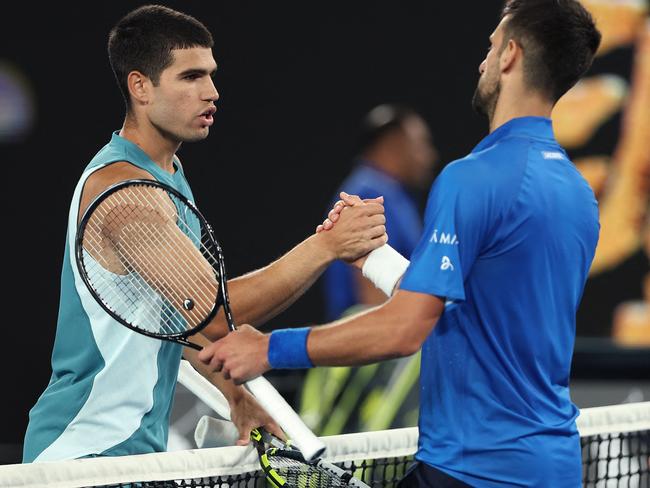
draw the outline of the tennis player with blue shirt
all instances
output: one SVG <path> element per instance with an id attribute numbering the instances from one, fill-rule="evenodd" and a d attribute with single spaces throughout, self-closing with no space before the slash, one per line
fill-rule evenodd
<path id="1" fill-rule="evenodd" d="M 418 462 L 402 481 L 402 487 L 581 487 L 581 451 L 575 422 L 578 412 L 569 396 L 569 374 L 575 334 L 575 317 L 599 236 L 598 207 L 592 191 L 554 138 L 550 115 L 556 101 L 588 70 L 601 38 L 589 13 L 575 0 L 511 0 L 505 5 L 499 25 L 490 37 L 491 46 L 479 69 L 480 77 L 472 104 L 489 118 L 490 134 L 466 157 L 448 165 L 433 185 L 426 210 L 424 233 L 409 263 L 386 245 L 355 264 L 380 288 L 393 296 L 385 305 L 323 327 L 277 330 L 269 336 L 247 327 L 225 337 L 200 353 L 200 359 L 238 381 L 253 377 L 271 368 L 294 368 L 318 365 L 356 365 L 412 354 L 422 347 Z M 327 229 L 358 200 L 346 197 L 345 208 L 337 207 L 323 226 Z"/>

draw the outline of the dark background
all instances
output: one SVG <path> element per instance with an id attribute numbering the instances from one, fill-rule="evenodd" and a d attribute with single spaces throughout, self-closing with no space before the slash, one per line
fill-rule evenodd
<path id="1" fill-rule="evenodd" d="M 205 23 L 215 38 L 214 56 L 220 66 L 215 82 L 221 96 L 209 139 L 182 147 L 179 153 L 200 208 L 214 225 L 225 252 L 231 277 L 270 263 L 313 232 L 339 182 L 350 169 L 358 123 L 367 110 L 382 102 L 402 102 L 418 109 L 431 126 L 442 164 L 463 156 L 487 133 L 487 122 L 473 113 L 470 103 L 490 34 L 497 23 L 501 1 L 473 2 L 395 2 L 391 4 L 314 2 L 164 2 L 169 6 L 193 15 Z M 70 4 L 25 2 L 4 7 L 0 23 L 0 59 L 20 68 L 31 84 L 36 99 L 37 123 L 23 141 L 0 145 L 0 158 L 4 179 L 1 203 L 7 217 L 2 230 L 4 290 L 4 348 L 0 357 L 5 395 L 0 443 L 21 443 L 29 410 L 47 384 L 50 374 L 50 355 L 55 332 L 61 268 L 69 202 L 82 169 L 123 123 L 123 103 L 108 63 L 105 40 L 112 25 L 133 8 L 146 2 L 123 2 Z M 322 304 L 318 285 L 268 327 L 303 325 L 322 321 Z M 609 56 L 600 69 L 629 73 L 630 53 L 621 51 Z M 611 151 L 618 132 L 618 119 L 603 128 L 597 143 Z M 641 295 L 637 285 L 625 292 L 631 297 Z"/>

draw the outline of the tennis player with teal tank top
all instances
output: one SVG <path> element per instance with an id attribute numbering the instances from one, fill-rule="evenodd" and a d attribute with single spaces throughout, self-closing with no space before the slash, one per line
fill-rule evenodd
<path id="1" fill-rule="evenodd" d="M 23 462 L 63 460 L 90 456 L 139 454 L 166 450 L 169 418 L 182 349 L 179 345 L 143 336 L 114 321 L 89 294 L 76 268 L 74 249 L 78 219 L 88 204 L 111 185 L 134 178 L 153 178 L 170 186 L 192 201 L 192 194 L 176 154 L 182 143 L 202 141 L 208 136 L 219 95 L 212 80 L 217 65 L 212 54 L 213 38 L 204 25 L 192 16 L 158 5 L 145 5 L 127 14 L 111 30 L 108 41 L 109 60 L 127 107 L 124 126 L 92 160 L 77 183 L 70 209 L 61 283 L 60 307 L 49 384 L 31 411 L 24 444 Z M 324 268 L 336 259 L 356 260 L 387 241 L 382 221 L 384 209 L 380 202 L 370 202 L 345 214 L 349 224 L 325 235 L 312 234 L 269 266 L 233 280 L 230 295 L 234 316 L 249 323 L 261 324 L 292 304 L 318 277 Z M 185 350 L 185 358 L 225 395 L 231 407 L 231 416 L 240 434 L 239 444 L 247 443 L 252 428 L 261 426 L 280 436 L 282 431 L 245 388 L 202 365 L 195 350 Z M 219 313 L 192 341 L 204 347 L 228 332 L 227 322 Z M 119 285 L 120 276 L 111 274 L 111 279 Z"/>
<path id="2" fill-rule="evenodd" d="M 76 187 L 70 208 L 61 282 L 59 317 L 52 357 L 52 374 L 49 384 L 30 412 L 24 444 L 23 462 L 62 460 L 89 456 L 138 454 L 166 450 L 169 418 L 182 351 L 182 346 L 140 335 L 114 321 L 90 295 L 77 270 L 74 251 L 77 226 L 81 213 L 90 200 L 112 184 L 131 178 L 153 178 L 172 187 L 192 201 L 192 194 L 179 161 L 175 154 L 182 142 L 202 141 L 209 133 L 218 94 L 209 74 L 217 67 L 211 52 L 213 41 L 205 26 L 191 16 L 160 6 L 145 6 L 130 12 L 115 25 L 108 36 L 109 61 L 126 104 L 125 124 L 88 164 Z M 260 420 L 245 416 L 253 425 L 238 427 L 245 433 Z M 112 280 L 119 282 L 121 276 L 111 275 Z M 219 378 L 212 380 L 225 388 Z"/>
<path id="3" fill-rule="evenodd" d="M 171 186 L 193 202 L 193 196 L 178 159 L 174 160 L 175 173 L 171 174 L 163 170 L 136 145 L 114 133 L 111 140 L 90 162 L 78 183 L 70 207 L 67 236 L 61 281 L 61 297 L 56 337 L 52 357 L 52 376 L 47 388 L 31 411 L 24 447 L 24 462 L 69 459 L 92 455 L 122 455 L 165 450 L 172 402 L 182 350 L 180 345 L 147 337 L 122 326 L 104 312 L 87 290 L 78 273 L 74 256 L 74 250 L 80 198 L 87 178 L 96 171 L 113 163 L 126 161 L 147 172 L 157 180 Z"/>

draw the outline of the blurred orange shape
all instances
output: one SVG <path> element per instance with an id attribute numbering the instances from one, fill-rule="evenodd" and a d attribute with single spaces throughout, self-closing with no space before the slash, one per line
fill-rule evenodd
<path id="1" fill-rule="evenodd" d="M 604 188 L 610 169 L 610 156 L 587 156 L 589 157 L 578 158 L 573 160 L 575 165 L 582 175 L 590 185 L 596 197 L 598 198 Z"/>
<path id="2" fill-rule="evenodd" d="M 612 334 L 615 342 L 620 345 L 629 346 L 650 346 L 650 305 L 642 302 L 632 302 L 620 305 L 615 316 Z"/>
<path id="3" fill-rule="evenodd" d="M 650 346 L 650 274 L 647 274 L 644 279 L 644 300 L 628 302 L 623 303 L 616 308 L 613 319 L 613 324 L 612 335 L 615 342 L 621 345 L 628 346 Z"/>
<path id="4" fill-rule="evenodd" d="M 582 0 L 583 5 L 591 12 L 602 35 L 602 40 L 597 55 L 603 55 L 612 50 L 633 43 L 648 11 L 648 2 L 644 0 Z"/>
<path id="5" fill-rule="evenodd" d="M 614 114 L 620 110 L 627 94 L 628 89 L 626 81 L 621 77 L 613 75 L 601 75 L 582 80 L 560 99 L 554 109 L 552 115 L 554 131 L 558 142 L 567 149 L 573 149 L 584 145 L 591 138 L 598 128 Z"/>

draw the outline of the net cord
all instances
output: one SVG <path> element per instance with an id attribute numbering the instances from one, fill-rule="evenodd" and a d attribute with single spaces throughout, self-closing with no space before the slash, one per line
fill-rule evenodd
<path id="1" fill-rule="evenodd" d="M 0 485 L 25 488 L 47 486 L 55 488 L 73 487 L 134 481 L 149 481 L 167 479 L 183 479 L 235 474 L 259 469 L 256 452 L 252 446 L 203 449 L 176 452 L 149 454 L 119 458 L 98 458 L 33 464 L 0 466 Z M 363 459 L 376 459 L 411 455 L 417 450 L 417 427 L 325 437 L 320 438 L 327 447 L 325 459 L 332 463 Z M 600 407 L 583 410 L 577 423 L 583 437 L 607 431 L 626 432 L 637 430 L 650 430 L 650 402 L 609 407 Z M 606 421 L 613 421 L 610 427 Z"/>
<path id="2" fill-rule="evenodd" d="M 633 403 L 608 406 L 587 408 L 582 410 L 580 415 L 576 421 L 581 437 L 586 437 L 601 434 L 624 433 L 638 431 L 650 430 L 650 402 Z"/>

